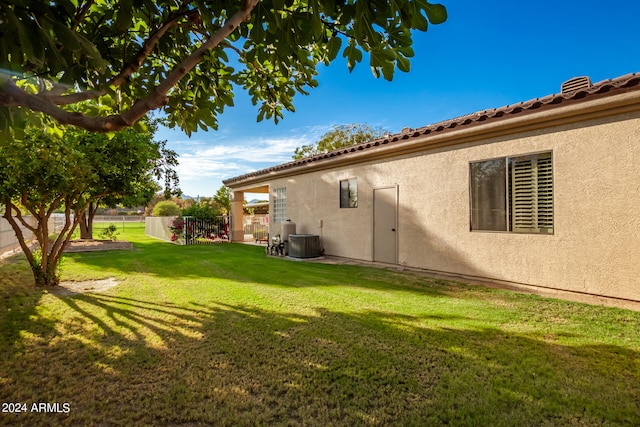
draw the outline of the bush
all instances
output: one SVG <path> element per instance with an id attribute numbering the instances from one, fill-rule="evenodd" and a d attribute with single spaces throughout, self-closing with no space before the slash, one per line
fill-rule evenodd
<path id="1" fill-rule="evenodd" d="M 100 234 L 100 237 L 107 240 L 115 241 L 117 240 L 116 236 L 120 233 L 117 232 L 117 227 L 113 224 L 109 224 L 109 226 L 104 229 Z"/>
<path id="2" fill-rule="evenodd" d="M 152 214 L 154 216 L 164 217 L 167 216 L 176 216 L 180 215 L 181 210 L 179 206 L 174 202 L 170 200 L 166 200 L 157 203 L 153 209 Z"/>
<path id="3" fill-rule="evenodd" d="M 182 216 L 187 216 L 209 221 L 218 219 L 222 213 L 219 206 L 215 205 L 203 204 L 199 203 L 188 207 L 182 210 Z"/>

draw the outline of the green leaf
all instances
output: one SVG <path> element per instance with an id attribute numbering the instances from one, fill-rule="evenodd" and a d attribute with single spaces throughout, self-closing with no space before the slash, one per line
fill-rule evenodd
<path id="1" fill-rule="evenodd" d="M 421 31 L 427 31 L 428 27 L 428 20 L 422 14 L 423 8 L 427 7 L 428 3 L 423 0 L 415 0 L 411 2 L 410 10 L 411 22 L 411 27 L 417 29 Z"/>
<path id="2" fill-rule="evenodd" d="M 387 81 L 392 81 L 393 79 L 394 74 L 395 70 L 395 64 L 392 62 L 385 62 L 384 64 L 383 62 L 381 69 L 382 69 L 382 73 L 384 77 Z"/>
<path id="3" fill-rule="evenodd" d="M 337 56 L 342 45 L 342 39 L 338 37 L 332 37 L 327 44 L 327 56 L 329 61 L 333 61 Z"/>
<path id="4" fill-rule="evenodd" d="M 317 14 L 313 14 L 309 16 L 311 19 L 312 33 L 314 40 L 319 41 L 322 37 L 325 29 L 324 25 Z"/>
<path id="5" fill-rule="evenodd" d="M 115 26 L 115 27 L 118 32 L 123 32 L 127 30 L 131 24 L 133 13 L 133 4 L 132 0 L 120 0 L 119 5 Z"/>
<path id="6" fill-rule="evenodd" d="M 425 7 L 425 10 L 430 23 L 435 24 L 440 24 L 446 21 L 448 17 L 446 8 L 441 4 L 432 4 L 428 3 Z"/>
<path id="7" fill-rule="evenodd" d="M 397 63 L 398 69 L 404 72 L 409 72 L 410 70 L 410 61 L 409 59 L 402 56 L 398 56 L 397 61 Z"/>
<path id="8" fill-rule="evenodd" d="M 251 30 L 251 38 L 256 44 L 265 43 L 266 33 L 264 30 L 262 23 L 256 23 Z"/>
<path id="9" fill-rule="evenodd" d="M 356 64 L 362 60 L 362 53 L 357 47 L 352 39 L 349 41 L 349 45 L 345 49 L 343 53 L 343 57 L 347 58 L 348 62 L 347 64 L 350 71 L 352 71 Z"/>
<path id="10" fill-rule="evenodd" d="M 63 24 L 59 21 L 54 21 L 54 30 L 56 34 L 58 40 L 64 45 L 65 49 L 73 51 L 81 50 L 82 46 L 77 37 L 77 34 L 70 30 L 67 26 Z"/>
<path id="11" fill-rule="evenodd" d="M 372 51 L 372 55 L 375 55 L 382 62 L 389 62 L 394 61 L 397 57 L 398 56 L 394 50 L 389 48 L 384 47 L 377 49 L 374 51 Z"/>
<path id="12" fill-rule="evenodd" d="M 33 42 L 40 43 L 40 41 L 33 37 L 33 31 L 17 18 L 17 17 L 11 10 L 7 10 L 5 15 L 11 23 L 18 35 L 20 46 L 28 60 L 32 63 L 38 66 L 42 66 L 44 62 L 44 57 L 43 52 L 41 52 L 34 46 Z"/>
<path id="13" fill-rule="evenodd" d="M 414 56 L 414 51 L 412 47 L 410 46 L 404 46 L 400 47 L 395 47 L 396 52 L 400 55 L 397 56 L 403 56 L 408 58 Z"/>

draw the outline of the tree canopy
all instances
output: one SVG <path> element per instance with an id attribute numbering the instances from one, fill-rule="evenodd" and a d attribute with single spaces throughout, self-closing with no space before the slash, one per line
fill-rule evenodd
<path id="1" fill-rule="evenodd" d="M 217 128 L 217 116 L 234 103 L 234 89 L 239 88 L 248 92 L 254 105 L 259 105 L 258 119 L 282 119 L 284 110 L 293 111 L 293 96 L 318 85 L 316 66 L 328 64 L 341 55 L 351 70 L 367 53 L 373 74 L 392 80 L 395 69 L 409 72 L 412 55 L 412 30 L 426 31 L 429 25 L 445 22 L 447 16 L 445 7 L 425 0 L 247 0 L 225 1 L 179 0 L 64 0 L 52 2 L 47 0 L 8 0 L 0 3 L 0 133 L 0 138 L 19 138 L 30 124 L 46 124 L 47 131 L 56 132 L 59 124 L 70 124 L 98 132 L 117 131 L 133 125 L 150 110 L 162 109 L 171 127 L 178 126 L 188 134 L 198 129 Z"/>
<path id="2" fill-rule="evenodd" d="M 300 159 L 311 156 L 328 152 L 334 150 L 359 144 L 384 136 L 387 132 L 383 129 L 379 128 L 375 128 L 365 124 L 349 124 L 347 125 L 334 125 L 331 129 L 321 136 L 319 140 L 312 144 L 304 145 L 296 148 L 292 157 L 294 159 Z"/>
<path id="3" fill-rule="evenodd" d="M 153 142 L 151 133 L 140 134 L 130 129 L 120 132 L 111 139 L 106 136 L 81 130 L 66 130 L 63 139 L 30 126 L 25 137 L 10 144 L 0 145 L 0 202 L 4 205 L 2 214 L 12 227 L 24 253 L 32 268 L 36 284 L 43 286 L 57 284 L 58 279 L 56 269 L 61 256 L 79 222 L 91 207 L 106 199 L 117 200 L 133 196 L 143 199 L 149 198 L 154 194 L 147 191 L 157 185 L 152 181 L 156 172 L 163 176 L 164 168 L 171 167 L 175 153 L 166 150 L 161 143 Z M 49 221 L 54 213 L 62 211 L 64 215 L 64 226 L 52 239 L 53 230 L 49 230 Z M 25 230 L 32 232 L 38 244 L 35 251 L 26 239 Z"/>
<path id="4" fill-rule="evenodd" d="M 179 193 L 177 173 L 174 168 L 178 164 L 177 155 L 174 151 L 166 148 L 166 141 L 153 141 L 156 123 L 151 123 L 147 132 L 137 132 L 130 128 L 114 134 L 110 139 L 106 135 L 80 130 L 65 132 L 65 141 L 79 146 L 87 159 L 90 161 L 95 173 L 90 190 L 92 198 L 87 209 L 80 219 L 81 238 L 93 238 L 92 231 L 93 219 L 100 204 L 111 206 L 122 204 L 128 206 L 146 205 L 160 188 L 156 181 L 163 181 L 165 197 Z"/>

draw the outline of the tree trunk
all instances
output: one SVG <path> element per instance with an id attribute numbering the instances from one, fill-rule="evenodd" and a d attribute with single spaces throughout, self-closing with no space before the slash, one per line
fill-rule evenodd
<path id="1" fill-rule="evenodd" d="M 56 272 L 60 256 L 62 252 L 51 254 L 50 251 L 52 244 L 49 240 L 47 223 L 49 218 L 47 215 L 41 217 L 34 215 L 37 221 L 37 225 L 35 227 L 28 223 L 20 213 L 19 209 L 8 198 L 5 202 L 5 212 L 3 216 L 11 226 L 32 270 L 36 286 L 41 287 L 55 286 L 59 284 L 59 278 Z M 38 241 L 40 247 L 39 250 L 32 250 L 26 239 L 22 229 L 20 225 L 32 232 Z M 15 211 L 15 216 L 11 214 Z"/>
<path id="2" fill-rule="evenodd" d="M 91 202 L 89 206 L 83 213 L 80 218 L 79 222 L 80 230 L 80 239 L 93 239 L 93 221 L 98 209 L 98 203 Z"/>
<path id="3" fill-rule="evenodd" d="M 35 281 L 35 285 L 39 287 L 46 287 L 55 286 L 59 285 L 59 278 L 57 273 L 58 259 L 55 260 L 51 259 L 44 265 L 33 265 L 31 266 Z"/>
<path id="4" fill-rule="evenodd" d="M 81 239 L 93 239 L 93 231 L 92 227 L 93 223 L 88 220 L 88 216 L 85 212 L 79 220 L 80 236 Z"/>

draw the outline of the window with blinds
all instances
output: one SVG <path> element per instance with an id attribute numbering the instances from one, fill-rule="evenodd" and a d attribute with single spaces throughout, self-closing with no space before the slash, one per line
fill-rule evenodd
<path id="1" fill-rule="evenodd" d="M 501 158 L 470 163 L 471 230 L 524 232 L 553 234 L 553 169 L 551 152 L 507 158 Z"/>
<path id="2" fill-rule="evenodd" d="M 513 231 L 541 233 L 553 233 L 553 181 L 551 152 L 536 155 L 520 157 L 510 159 L 511 191 L 511 207 L 512 227 Z"/>

